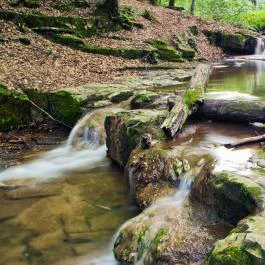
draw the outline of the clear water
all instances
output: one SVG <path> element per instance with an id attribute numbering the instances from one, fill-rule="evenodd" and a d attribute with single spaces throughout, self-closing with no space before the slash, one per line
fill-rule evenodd
<path id="1" fill-rule="evenodd" d="M 130 205 L 130 192 L 128 182 L 124 177 L 122 170 L 114 166 L 106 157 L 106 147 L 99 142 L 92 133 L 84 129 L 83 133 L 87 137 L 77 141 L 76 135 L 80 133 L 80 127 L 74 129 L 68 140 L 67 144 L 42 154 L 36 153 L 31 154 L 30 161 L 0 172 L 0 181 L 7 185 L 15 184 L 21 187 L 17 189 L 0 189 L 0 265 L 112 265 L 116 264 L 112 253 L 113 239 L 118 228 L 127 220 L 134 216 L 137 210 Z M 228 150 L 221 145 L 239 138 L 253 136 L 257 133 L 264 133 L 263 129 L 259 129 L 249 126 L 205 122 L 185 126 L 183 132 L 172 145 L 175 150 L 192 159 L 192 155 L 198 155 L 199 150 L 211 151 L 218 161 L 216 170 L 227 169 L 246 173 L 248 160 L 258 147 L 243 147 L 237 150 Z M 243 97 L 248 98 L 265 97 L 265 61 L 245 61 L 241 59 L 227 61 L 214 67 L 208 89 L 208 96 L 221 97 Z M 174 197 L 162 200 L 152 207 L 152 211 L 159 207 L 164 214 L 164 205 L 170 205 L 170 212 L 174 208 L 188 196 L 191 182 L 184 179 L 179 191 Z M 213 229 L 216 238 L 220 237 L 223 227 Z M 181 217 L 181 224 L 185 226 L 185 213 Z M 222 237 L 229 231 L 225 230 Z M 88 137 L 94 141 L 87 141 Z"/>
<path id="2" fill-rule="evenodd" d="M 235 60 L 228 60 L 221 64 L 217 64 L 214 66 L 207 90 L 209 97 L 233 98 L 237 98 L 256 99 L 254 97 L 265 98 L 265 60 L 252 60 L 250 57 L 245 60 L 241 59 Z"/>
<path id="3" fill-rule="evenodd" d="M 40 155 L 36 153 L 36 160 L 32 155 L 31 160 L 21 165 L 11 167 L 0 173 L 0 183 L 9 186 L 15 185 L 19 188 L 13 189 L 7 188 L 0 190 L 0 247 L 0 265 L 21 265 L 84 264 L 116 264 L 110 247 L 114 233 L 126 220 L 135 215 L 135 208 L 130 207 L 129 187 L 121 169 L 114 166 L 106 157 L 106 145 L 100 145 L 95 136 L 87 138 L 79 137 L 78 131 L 75 127 L 66 144 Z M 85 129 L 84 136 L 90 135 Z"/>

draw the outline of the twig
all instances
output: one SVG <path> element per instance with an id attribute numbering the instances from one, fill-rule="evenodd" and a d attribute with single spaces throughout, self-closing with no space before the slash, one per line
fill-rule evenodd
<path id="1" fill-rule="evenodd" d="M 47 112 L 31 100 L 29 98 L 28 100 L 29 102 L 38 109 L 45 114 L 52 120 L 68 128 L 72 129 L 73 127 L 70 126 L 61 121 L 58 120 L 53 117 Z"/>

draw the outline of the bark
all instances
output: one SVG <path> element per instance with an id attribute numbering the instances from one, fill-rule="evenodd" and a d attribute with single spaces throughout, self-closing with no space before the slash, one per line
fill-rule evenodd
<path id="1" fill-rule="evenodd" d="M 195 0 L 192 0 L 191 5 L 191 14 L 194 15 L 195 13 Z"/>
<path id="2" fill-rule="evenodd" d="M 167 6 L 171 7 L 174 7 L 175 5 L 175 0 L 169 0 L 169 5 Z"/>
<path id="3" fill-rule="evenodd" d="M 111 18 L 117 16 L 119 12 L 119 0 L 105 0 L 105 5 L 107 9 L 107 11 L 109 15 Z"/>
<path id="4" fill-rule="evenodd" d="M 241 146 L 251 144 L 260 142 L 264 142 L 265 140 L 265 135 L 259 135 L 261 136 L 250 137 L 241 139 L 232 143 L 226 144 L 225 143 L 225 147 L 230 148 L 240 147 Z"/>
<path id="5" fill-rule="evenodd" d="M 216 121 L 228 122 L 239 123 L 264 122 L 265 122 L 265 102 L 259 101 L 253 101 L 231 100 L 206 99 L 200 107 L 198 111 L 195 115 L 199 117 L 210 119 Z"/>
<path id="6" fill-rule="evenodd" d="M 209 65 L 200 64 L 196 69 L 192 77 L 189 85 L 183 96 L 178 96 L 175 100 L 175 104 L 169 113 L 161 126 L 168 138 L 174 138 L 180 131 L 187 119 L 193 112 L 196 109 L 199 102 L 204 99 L 205 88 L 206 88 L 209 79 L 211 68 Z"/>

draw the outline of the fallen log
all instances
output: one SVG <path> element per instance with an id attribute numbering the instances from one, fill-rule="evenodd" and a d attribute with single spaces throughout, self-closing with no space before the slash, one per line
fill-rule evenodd
<path id="1" fill-rule="evenodd" d="M 209 78 L 211 70 L 211 66 L 209 65 L 201 64 L 196 68 L 189 85 L 185 91 L 183 91 L 182 95 L 178 96 L 175 101 L 175 105 L 172 107 L 172 101 L 170 108 L 172 108 L 161 126 L 161 127 L 168 138 L 174 138 L 179 132 L 189 116 L 196 110 L 198 105 L 204 98 L 205 90 L 208 83 Z"/>
<path id="2" fill-rule="evenodd" d="M 263 135 L 252 137 L 244 138 L 239 140 L 232 143 L 225 144 L 224 146 L 227 148 L 234 148 L 249 144 L 251 144 L 265 141 L 265 134 Z"/>
<path id="3" fill-rule="evenodd" d="M 196 117 L 205 118 L 215 121 L 239 123 L 265 122 L 265 102 L 260 101 L 256 101 L 250 100 L 251 101 L 241 100 L 232 100 L 210 99 L 205 99 L 203 103 L 198 110 L 195 115 Z"/>

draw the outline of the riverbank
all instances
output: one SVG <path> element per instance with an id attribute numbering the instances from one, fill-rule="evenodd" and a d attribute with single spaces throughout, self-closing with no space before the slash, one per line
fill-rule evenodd
<path id="1" fill-rule="evenodd" d="M 115 77 L 138 75 L 139 71 L 179 68 L 194 68 L 198 61 L 207 61 L 211 62 L 220 59 L 227 53 L 251 53 L 256 45 L 255 38 L 256 33 L 216 22 L 203 20 L 184 13 L 166 8 L 153 6 L 135 0 L 129 1 L 122 1 L 121 12 L 128 21 L 137 23 L 142 27 L 123 28 L 120 24 L 108 20 L 103 13 L 95 13 L 95 6 L 87 7 L 70 6 L 68 11 L 59 9 L 51 2 L 41 1 L 37 7 L 30 8 L 19 5 L 13 5 L 7 1 L 0 2 L 1 9 L 0 16 L 0 71 L 0 84 L 12 89 L 32 88 L 43 91 L 48 91 L 71 87 L 77 87 L 89 83 L 115 82 Z M 78 21 L 82 21 L 75 32 L 70 29 L 76 27 Z M 150 14 L 150 18 L 144 18 L 145 13 Z M 31 23 L 26 19 L 30 16 Z"/>

